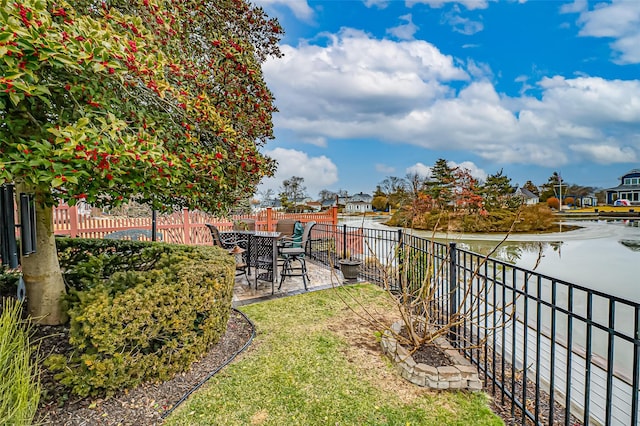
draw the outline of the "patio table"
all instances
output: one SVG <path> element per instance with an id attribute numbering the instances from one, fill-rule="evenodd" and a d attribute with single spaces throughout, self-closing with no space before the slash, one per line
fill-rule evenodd
<path id="1" fill-rule="evenodd" d="M 281 232 L 254 231 L 235 230 L 231 231 L 222 231 L 221 234 L 226 235 L 233 235 L 237 238 L 247 240 L 247 256 L 248 272 L 251 276 L 251 267 L 255 268 L 255 285 L 257 290 L 258 280 L 271 281 L 273 295 L 274 291 L 274 286 L 277 279 L 278 263 L 278 248 L 277 244 L 278 240 L 281 236 Z"/>

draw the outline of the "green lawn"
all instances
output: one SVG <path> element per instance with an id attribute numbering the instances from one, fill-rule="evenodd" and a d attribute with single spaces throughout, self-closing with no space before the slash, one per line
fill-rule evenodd
<path id="1" fill-rule="evenodd" d="M 166 425 L 468 425 L 499 425 L 503 422 L 489 410 L 486 394 L 465 392 L 433 392 L 414 386 L 400 377 L 379 350 L 375 330 L 371 323 L 344 304 L 346 299 L 361 312 L 365 308 L 375 318 L 387 320 L 391 310 L 383 292 L 370 284 L 305 294 L 247 306 L 241 308 L 256 324 L 257 336 L 250 348 L 238 359 L 215 376 L 167 419 Z"/>

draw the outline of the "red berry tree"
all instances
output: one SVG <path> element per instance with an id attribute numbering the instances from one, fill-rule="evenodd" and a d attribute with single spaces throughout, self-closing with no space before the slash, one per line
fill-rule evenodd
<path id="1" fill-rule="evenodd" d="M 15 182 L 17 191 L 36 194 L 38 252 L 22 259 L 23 274 L 27 287 L 30 314 L 44 323 L 55 324 L 65 321 L 59 302 L 64 289 L 56 255 L 50 207 L 61 201 L 73 204 L 81 199 L 98 206 L 115 205 L 131 199 L 152 204 L 157 209 L 177 207 L 197 208 L 222 214 L 246 193 L 252 193 L 262 177 L 274 174 L 275 162 L 260 153 L 260 148 L 272 135 L 273 98 L 262 77 L 261 64 L 269 55 L 280 55 L 277 45 L 283 31 L 276 20 L 268 19 L 262 10 L 242 0 L 160 2 L 156 0 L 129 0 L 98 3 L 78 1 L 75 9 L 63 1 L 23 0 L 0 5 L 0 141 L 0 183 Z"/>

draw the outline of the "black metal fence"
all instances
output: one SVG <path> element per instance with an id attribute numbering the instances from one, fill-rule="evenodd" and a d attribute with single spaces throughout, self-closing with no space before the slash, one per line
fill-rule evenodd
<path id="1" fill-rule="evenodd" d="M 438 295 L 434 307 L 442 324 L 457 314 L 463 320 L 452 341 L 483 374 L 485 389 L 492 392 L 502 405 L 508 406 L 518 423 L 543 425 L 556 424 L 572 425 L 576 424 L 637 425 L 639 420 L 640 348 L 640 304 L 518 267 L 509 263 L 457 248 L 455 243 L 444 244 L 415 236 L 401 230 L 371 229 L 345 226 L 316 225 L 312 231 L 311 257 L 334 267 L 342 257 L 359 258 L 363 263 L 360 278 L 396 290 L 418 287 L 428 275 Z"/>

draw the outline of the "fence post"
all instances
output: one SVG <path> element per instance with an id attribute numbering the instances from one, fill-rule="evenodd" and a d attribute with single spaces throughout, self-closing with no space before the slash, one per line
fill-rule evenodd
<path id="1" fill-rule="evenodd" d="M 457 282 L 457 261 L 456 242 L 449 242 L 449 281 L 448 285 L 449 297 L 449 312 L 448 314 L 449 322 L 453 321 L 457 321 L 457 293 L 458 289 Z M 457 343 L 458 327 L 456 325 L 449 330 L 449 340 L 453 343 Z"/>
<path id="2" fill-rule="evenodd" d="M 398 249 L 397 253 L 398 265 L 398 277 L 400 289 L 403 294 L 404 292 L 404 278 L 406 274 L 406 271 L 404 271 L 404 259 L 405 255 L 404 250 L 404 242 L 403 233 L 402 229 L 398 229 Z"/>
<path id="3" fill-rule="evenodd" d="M 271 207 L 267 207 L 266 212 L 266 223 L 267 231 L 271 231 L 270 232 L 274 230 L 273 217 L 273 211 Z"/>
<path id="4" fill-rule="evenodd" d="M 343 226 L 343 245 L 342 258 L 346 258 L 347 248 L 347 226 L 345 223 Z"/>
<path id="5" fill-rule="evenodd" d="M 151 239 L 153 242 L 157 241 L 157 211 L 154 209 L 152 209 L 152 220 L 151 235 Z"/>
<path id="6" fill-rule="evenodd" d="M 191 229 L 189 215 L 189 211 L 186 207 L 183 210 L 183 220 L 184 240 L 184 244 L 188 246 L 191 242 L 191 232 L 190 234 Z"/>
<path id="7" fill-rule="evenodd" d="M 331 211 L 331 213 L 332 225 L 335 226 L 338 224 L 338 207 L 336 206 L 332 206 Z"/>
<path id="8" fill-rule="evenodd" d="M 74 238 L 78 237 L 79 230 L 77 206 L 75 205 L 68 208 L 69 221 L 70 231 L 69 237 Z"/>

